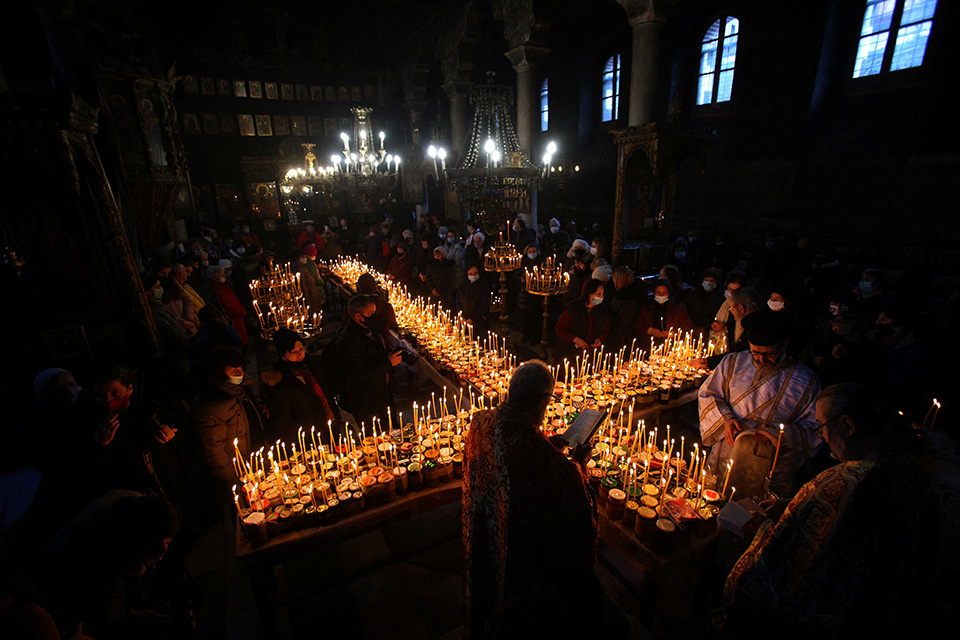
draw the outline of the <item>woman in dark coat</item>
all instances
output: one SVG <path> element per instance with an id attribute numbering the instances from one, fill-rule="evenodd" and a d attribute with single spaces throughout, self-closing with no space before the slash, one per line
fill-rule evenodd
<path id="1" fill-rule="evenodd" d="M 522 319 L 523 334 L 522 341 L 535 345 L 540 341 L 542 326 L 542 297 L 529 293 L 526 289 L 524 276 L 528 270 L 532 272 L 534 268 L 542 266 L 544 259 L 535 244 L 528 244 L 521 259 L 520 282 L 518 301 L 518 310 Z"/>
<path id="2" fill-rule="evenodd" d="M 604 296 L 604 285 L 600 280 L 591 279 L 585 285 L 583 295 L 567 305 L 556 324 L 556 333 L 560 343 L 558 351 L 567 357 L 574 356 L 579 352 L 588 349 L 599 348 L 607 338 L 612 327 L 608 310 L 603 304 Z"/>
<path id="3" fill-rule="evenodd" d="M 297 432 L 301 426 L 306 432 L 313 426 L 317 426 L 320 433 L 326 432 L 318 427 L 339 419 L 339 412 L 328 388 L 318 359 L 307 355 L 303 338 L 294 331 L 280 329 L 272 336 L 278 359 L 273 370 L 261 373 L 264 400 L 269 410 L 269 421 L 273 436 L 289 444 L 297 442 Z"/>
<path id="4" fill-rule="evenodd" d="M 635 279 L 634 273 L 627 267 L 618 267 L 611 275 L 611 279 L 606 288 L 605 303 L 611 315 L 612 331 L 607 343 L 609 351 L 614 351 L 624 346 L 629 346 L 632 342 L 634 337 L 633 326 L 640 304 L 646 299 L 646 291 L 641 281 Z"/>
<path id="5" fill-rule="evenodd" d="M 235 456 L 234 441 L 245 460 L 252 450 L 261 446 L 265 441 L 264 425 L 261 416 L 263 410 L 253 394 L 249 383 L 244 377 L 242 354 L 237 350 L 219 345 L 208 352 L 199 365 L 203 381 L 200 392 L 193 405 L 192 418 L 200 449 L 200 456 L 209 476 L 214 479 L 217 492 L 225 499 L 230 486 L 238 483 L 237 474 L 234 470 L 232 461 Z"/>

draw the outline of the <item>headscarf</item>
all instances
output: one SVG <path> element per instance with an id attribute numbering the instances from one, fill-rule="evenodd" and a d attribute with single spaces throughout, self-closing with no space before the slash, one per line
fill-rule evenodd
<path id="1" fill-rule="evenodd" d="M 34 396 L 40 401 L 46 404 L 55 403 L 58 399 L 55 383 L 58 377 L 64 374 L 73 375 L 68 371 L 61 368 L 49 368 L 40 372 L 34 379 L 33 388 Z"/>

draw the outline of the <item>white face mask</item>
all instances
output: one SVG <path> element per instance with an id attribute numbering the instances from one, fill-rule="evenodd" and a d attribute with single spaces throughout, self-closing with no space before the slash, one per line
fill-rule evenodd
<path id="1" fill-rule="evenodd" d="M 300 264 L 306 264 L 308 259 L 307 258 L 306 256 L 301 256 L 298 260 Z"/>
<path id="2" fill-rule="evenodd" d="M 782 301 L 778 301 L 768 300 L 768 306 L 771 310 L 775 311 L 779 311 L 783 309 L 786 304 Z"/>
<path id="3" fill-rule="evenodd" d="M 593 305 L 593 306 L 597 306 L 599 305 L 603 302 L 603 298 L 594 296 L 590 298 Z"/>
<path id="4" fill-rule="evenodd" d="M 164 292 L 162 288 L 159 288 L 154 290 L 153 294 L 157 300 L 161 300 Z"/>
<path id="5" fill-rule="evenodd" d="M 732 292 L 729 290 L 725 290 L 724 293 L 725 298 L 729 300 L 732 296 Z"/>
<path id="6" fill-rule="evenodd" d="M 656 296 L 655 294 L 654 298 L 657 303 L 662 305 L 662 304 L 666 303 L 669 299 L 669 295 L 665 296 Z"/>
<path id="7" fill-rule="evenodd" d="M 480 276 L 479 275 L 471 276 L 468 275 L 468 280 L 472 283 L 478 281 Z"/>
<path id="8" fill-rule="evenodd" d="M 592 255 L 596 255 L 597 253 L 597 247 L 593 246 L 590 247 L 590 252 Z"/>
<path id="9" fill-rule="evenodd" d="M 221 276 L 220 275 L 219 280 L 221 283 L 225 283 L 226 282 L 226 278 L 225 276 Z"/>
<path id="10" fill-rule="evenodd" d="M 712 292 L 716 288 L 717 284 L 714 282 L 707 280 L 703 280 L 702 285 L 703 289 L 708 292 Z"/>
<path id="11" fill-rule="evenodd" d="M 558 233 L 559 231 L 559 227 L 551 226 L 550 228 L 550 232 L 554 234 Z"/>
<path id="12" fill-rule="evenodd" d="M 536 258 L 538 254 L 534 251 L 535 252 L 528 252 L 527 254 L 528 258 L 532 260 Z"/>
<path id="13" fill-rule="evenodd" d="M 228 376 L 228 379 L 230 383 L 234 385 L 238 385 L 242 384 L 244 377 L 243 375 L 239 376 Z"/>

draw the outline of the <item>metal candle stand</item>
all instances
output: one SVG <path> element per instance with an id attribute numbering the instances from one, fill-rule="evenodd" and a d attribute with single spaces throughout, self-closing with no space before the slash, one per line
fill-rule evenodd
<path id="1" fill-rule="evenodd" d="M 506 273 L 514 271 L 520 268 L 521 256 L 512 245 L 506 243 L 502 241 L 495 245 L 484 255 L 484 267 L 487 271 L 499 273 L 500 287 L 499 294 L 501 302 L 500 319 L 505 341 L 509 339 L 509 328 L 507 324 L 508 316 L 506 306 L 507 293 L 506 282 Z"/>
<path id="2" fill-rule="evenodd" d="M 542 267 L 536 267 L 532 270 L 527 270 L 525 274 L 525 285 L 527 292 L 542 297 L 543 319 L 541 346 L 546 356 L 548 343 L 547 337 L 548 325 L 548 300 L 550 296 L 564 294 L 569 286 L 569 275 L 560 267 L 555 267 L 555 256 L 546 259 Z"/>

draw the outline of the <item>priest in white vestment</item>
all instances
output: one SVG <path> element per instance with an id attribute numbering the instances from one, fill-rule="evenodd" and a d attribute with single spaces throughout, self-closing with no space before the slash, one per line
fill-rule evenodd
<path id="1" fill-rule="evenodd" d="M 776 457 L 776 465 L 770 489 L 782 497 L 792 496 L 798 486 L 795 478 L 797 470 L 815 454 L 823 442 L 817 435 L 818 424 L 815 418 L 815 399 L 820 391 L 820 382 L 815 373 L 805 366 L 786 356 L 786 331 L 776 313 L 763 310 L 745 316 L 741 321 L 750 343 L 750 350 L 727 355 L 708 377 L 699 390 L 699 407 L 700 429 L 703 445 L 711 447 L 708 464 L 717 476 L 717 489 L 722 489 L 727 473 L 728 462 L 733 459 L 733 470 L 729 485 L 737 488 L 738 496 L 751 497 L 761 490 Z M 782 424 L 783 434 L 778 455 L 776 449 Z"/>

